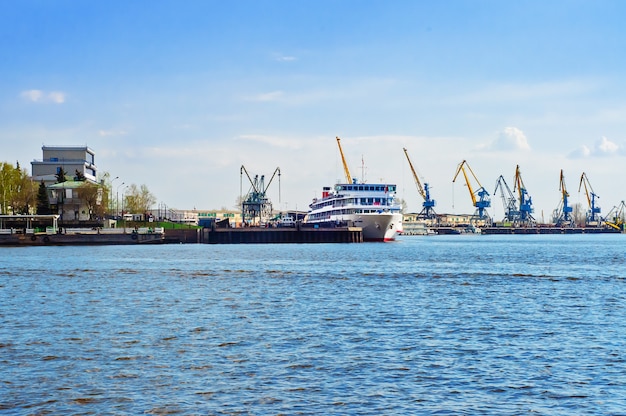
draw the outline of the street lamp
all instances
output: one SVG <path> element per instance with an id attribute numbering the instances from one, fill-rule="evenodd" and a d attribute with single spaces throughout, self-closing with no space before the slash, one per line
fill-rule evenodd
<path id="1" fill-rule="evenodd" d="M 119 176 L 116 176 L 115 178 L 111 180 L 110 192 L 109 199 L 109 214 L 112 210 L 113 205 L 112 200 L 112 192 L 113 184 L 116 179 L 119 179 Z"/>
<path id="2" fill-rule="evenodd" d="M 126 189 L 127 189 L 129 185 L 126 185 L 123 190 L 123 194 L 122 209 L 122 216 L 124 216 L 124 211 L 126 196 Z M 123 218 L 124 229 L 124 233 L 126 233 L 126 220 L 127 219 Z"/>
<path id="3" fill-rule="evenodd" d="M 118 220 L 119 214 L 119 188 L 125 184 L 123 181 L 117 188 L 116 193 L 116 220 Z"/>

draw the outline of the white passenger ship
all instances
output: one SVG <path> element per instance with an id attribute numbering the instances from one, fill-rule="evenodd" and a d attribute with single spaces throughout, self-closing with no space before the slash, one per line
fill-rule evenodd
<path id="1" fill-rule="evenodd" d="M 401 205 L 396 201 L 396 184 L 378 184 L 358 183 L 354 182 L 350 184 L 337 184 L 334 188 L 324 187 L 321 198 L 317 198 L 309 205 L 310 209 L 305 219 L 306 223 L 316 224 L 320 226 L 332 226 L 337 225 L 361 227 L 364 241 L 393 241 L 402 225 Z"/>

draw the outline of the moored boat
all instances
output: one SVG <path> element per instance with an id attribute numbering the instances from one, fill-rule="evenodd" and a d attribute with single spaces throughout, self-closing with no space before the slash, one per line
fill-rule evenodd
<path id="1" fill-rule="evenodd" d="M 352 226 L 362 228 L 363 237 L 364 241 L 394 241 L 398 230 L 398 225 L 402 223 L 401 207 L 396 201 L 396 184 L 376 184 L 358 183 L 354 182 L 350 184 L 342 183 L 335 185 L 334 189 L 323 187 L 322 197 L 314 199 L 310 205 L 310 209 L 305 219 L 305 223 L 321 226 Z"/>

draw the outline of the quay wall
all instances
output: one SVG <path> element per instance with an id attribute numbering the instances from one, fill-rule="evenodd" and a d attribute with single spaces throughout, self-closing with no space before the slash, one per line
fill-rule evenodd
<path id="1" fill-rule="evenodd" d="M 345 227 L 343 228 L 247 228 L 213 229 L 206 228 L 202 230 L 200 242 L 208 244 L 250 244 L 273 243 L 358 243 L 363 242 L 362 228 L 358 227 Z"/>

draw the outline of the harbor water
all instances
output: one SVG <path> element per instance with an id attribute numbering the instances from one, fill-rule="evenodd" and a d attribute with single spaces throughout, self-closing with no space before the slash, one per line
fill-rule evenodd
<path id="1" fill-rule="evenodd" d="M 289 244 L 30 247 L 0 248 L 0 414 L 219 414 L 500 415 L 625 415 L 626 409 L 626 235 L 554 235 L 498 236 L 463 235 L 457 236 L 401 237 L 394 243 L 335 244 Z"/>

